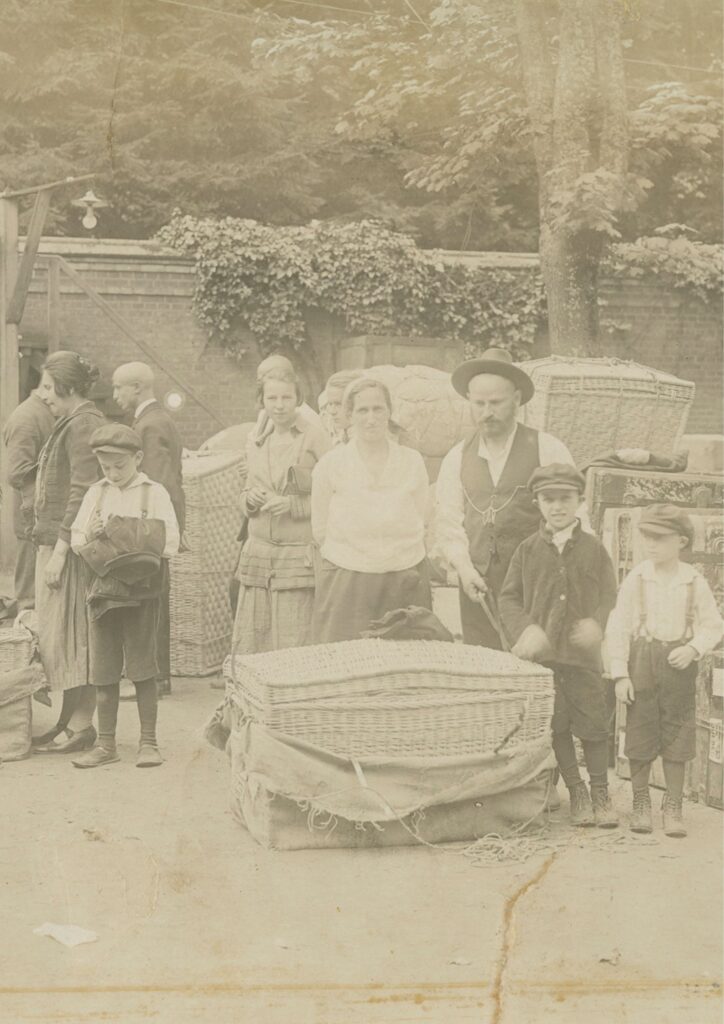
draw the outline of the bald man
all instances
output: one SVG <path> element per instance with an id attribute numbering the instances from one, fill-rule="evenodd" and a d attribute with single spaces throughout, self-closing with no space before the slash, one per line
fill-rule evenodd
<path id="1" fill-rule="evenodd" d="M 141 467 L 151 480 L 161 483 L 169 493 L 182 535 L 185 523 L 185 501 L 182 478 L 182 443 L 175 422 L 154 396 L 154 374 L 150 366 L 141 362 L 131 362 L 118 367 L 113 374 L 113 398 L 124 411 L 133 415 L 132 427 L 140 436 L 143 448 L 143 459 Z M 170 693 L 170 652 L 169 585 L 167 569 L 165 579 L 165 600 L 161 600 L 161 617 L 158 636 L 159 694 Z M 135 690 L 122 687 L 122 699 L 135 699 Z"/>

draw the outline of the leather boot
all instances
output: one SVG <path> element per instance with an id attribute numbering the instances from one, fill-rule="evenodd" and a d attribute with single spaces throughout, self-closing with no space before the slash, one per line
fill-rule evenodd
<path id="1" fill-rule="evenodd" d="M 569 792 L 570 798 L 570 811 L 572 824 L 579 827 L 587 827 L 595 825 L 595 821 L 591 799 L 585 782 L 581 781 L 571 788 Z"/>

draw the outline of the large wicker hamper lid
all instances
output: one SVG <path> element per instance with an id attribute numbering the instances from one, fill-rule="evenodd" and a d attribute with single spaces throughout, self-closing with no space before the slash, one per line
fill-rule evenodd
<path id="1" fill-rule="evenodd" d="M 592 381 L 612 379 L 631 384 L 643 381 L 693 390 L 695 386 L 692 382 L 684 380 L 673 375 L 635 362 L 613 358 L 594 358 L 551 356 L 520 363 L 520 368 L 533 377 L 537 385 L 546 378 L 588 379 Z"/>
<path id="2" fill-rule="evenodd" d="M 439 641 L 394 641 L 378 639 L 363 639 L 288 649 L 258 654 L 230 656 L 225 665 L 225 674 L 245 684 L 259 685 L 269 692 L 303 688 L 322 683 L 341 683 L 404 674 L 414 674 L 420 677 L 416 685 L 424 685 L 425 677 L 465 676 L 483 685 L 486 679 L 530 685 L 535 680 L 547 681 L 552 674 L 539 665 L 518 659 L 514 655 L 477 646 L 456 644 Z"/>

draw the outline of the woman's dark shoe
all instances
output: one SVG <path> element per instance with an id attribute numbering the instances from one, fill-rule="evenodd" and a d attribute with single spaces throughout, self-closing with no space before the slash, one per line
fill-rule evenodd
<path id="1" fill-rule="evenodd" d="M 52 729 L 45 733 L 32 739 L 32 746 L 35 748 L 46 746 L 51 743 L 57 736 L 66 731 L 67 726 L 62 724 L 57 724 Z"/>
<path id="2" fill-rule="evenodd" d="M 93 747 L 97 738 L 97 734 L 95 728 L 91 726 L 74 733 L 71 729 L 65 729 L 68 737 L 65 741 L 58 743 L 54 741 L 43 746 L 35 748 L 36 752 L 41 753 L 63 754 L 72 753 L 87 750 Z"/>

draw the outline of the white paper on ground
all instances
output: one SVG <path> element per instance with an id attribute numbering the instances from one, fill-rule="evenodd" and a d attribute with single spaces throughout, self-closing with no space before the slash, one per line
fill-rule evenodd
<path id="1" fill-rule="evenodd" d="M 47 922 L 34 929 L 34 934 L 42 936 L 50 937 L 64 945 L 70 947 L 74 947 L 81 944 L 97 941 L 98 937 L 96 933 L 82 928 L 75 925 L 66 925 L 50 923 Z"/>

